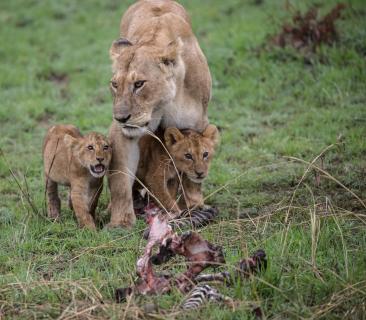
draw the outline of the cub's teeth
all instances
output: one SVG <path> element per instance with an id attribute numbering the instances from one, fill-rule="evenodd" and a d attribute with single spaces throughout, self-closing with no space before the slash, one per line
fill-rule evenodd
<path id="1" fill-rule="evenodd" d="M 92 170 L 96 173 L 101 173 L 104 171 L 105 167 L 102 165 L 97 165 L 93 167 L 92 166 Z"/>

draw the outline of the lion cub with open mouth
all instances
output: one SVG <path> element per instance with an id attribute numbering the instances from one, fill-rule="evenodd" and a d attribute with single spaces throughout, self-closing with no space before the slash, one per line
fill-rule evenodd
<path id="1" fill-rule="evenodd" d="M 55 219 L 59 217 L 61 204 L 58 194 L 58 184 L 66 185 L 71 187 L 69 201 L 70 208 L 74 210 L 76 216 L 80 227 L 85 227 L 91 229 L 95 229 L 94 216 L 99 197 L 103 187 L 103 178 L 109 166 L 112 155 L 112 149 L 108 140 L 104 135 L 94 132 L 89 133 L 83 137 L 77 128 L 71 125 L 57 125 L 50 128 L 45 136 L 43 148 L 44 172 L 47 196 L 48 216 Z"/>
<path id="2" fill-rule="evenodd" d="M 203 205 L 203 197 L 201 187 L 203 180 L 207 177 L 211 161 L 217 144 L 219 139 L 219 132 L 215 125 L 209 124 L 204 131 L 200 133 L 190 129 L 180 130 L 176 128 L 167 128 L 164 133 L 160 132 L 156 134 L 164 141 L 164 146 L 154 137 L 147 135 L 141 138 L 139 142 L 140 150 L 140 160 L 136 175 L 137 181 L 141 181 L 144 187 L 148 189 L 155 199 L 156 203 L 161 206 L 176 217 L 183 207 L 190 207 Z M 177 173 L 181 174 L 185 196 L 178 204 L 176 200 L 180 182 Z M 185 188 L 185 180 L 187 179 L 192 182 L 195 187 L 191 188 Z"/>

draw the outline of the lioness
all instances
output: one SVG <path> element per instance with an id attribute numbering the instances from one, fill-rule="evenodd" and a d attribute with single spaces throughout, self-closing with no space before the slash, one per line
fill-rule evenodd
<path id="1" fill-rule="evenodd" d="M 184 190 L 184 195 L 189 203 L 185 204 L 184 198 L 181 203 L 185 206 L 190 207 L 197 205 L 203 205 L 203 197 L 201 187 L 203 180 L 207 177 L 210 164 L 218 140 L 219 134 L 216 126 L 209 124 L 202 134 L 192 130 L 179 130 L 176 128 L 166 128 L 164 135 L 164 141 L 165 149 L 161 142 L 148 134 L 140 139 L 139 144 L 141 151 L 140 161 L 136 175 L 138 181 L 152 193 L 153 197 L 157 198 L 156 202 L 169 212 L 173 213 L 173 217 L 177 215 L 181 209 L 176 201 L 180 181 L 178 177 L 179 173 L 183 174 L 183 182 L 187 179 L 194 182 L 200 188 Z"/>
<path id="2" fill-rule="evenodd" d="M 113 42 L 110 51 L 113 75 L 109 85 L 114 99 L 113 112 L 113 120 L 110 131 L 110 137 L 114 151 L 109 179 L 109 184 L 111 192 L 111 221 L 108 226 L 132 226 L 135 221 L 132 200 L 132 186 L 139 158 L 138 139 L 148 130 L 155 131 L 159 126 L 164 129 L 168 127 L 187 128 L 202 132 L 208 123 L 207 108 L 211 93 L 211 78 L 207 62 L 192 31 L 190 19 L 183 7 L 174 1 L 160 0 L 141 0 L 132 5 L 126 12 L 121 20 L 120 31 L 121 38 Z"/>
<path id="3" fill-rule="evenodd" d="M 77 128 L 71 125 L 57 125 L 50 128 L 45 137 L 43 147 L 44 173 L 47 196 L 48 216 L 51 218 L 58 218 L 60 214 L 60 199 L 58 195 L 58 184 L 66 185 L 71 187 L 69 203 L 75 212 L 79 225 L 91 229 L 95 229 L 94 215 L 98 200 L 103 187 L 103 178 L 109 166 L 112 155 L 112 149 L 108 140 L 101 134 L 93 132 L 83 136 Z"/>

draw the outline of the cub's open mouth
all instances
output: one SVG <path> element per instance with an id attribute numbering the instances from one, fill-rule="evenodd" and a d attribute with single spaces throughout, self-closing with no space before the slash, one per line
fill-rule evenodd
<path id="1" fill-rule="evenodd" d="M 100 177 L 104 175 L 106 167 L 102 164 L 98 164 L 94 166 L 92 165 L 90 165 L 90 171 L 92 175 L 96 177 Z"/>

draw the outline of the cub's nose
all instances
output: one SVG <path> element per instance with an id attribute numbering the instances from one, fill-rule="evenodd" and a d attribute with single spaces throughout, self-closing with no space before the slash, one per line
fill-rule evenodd
<path id="1" fill-rule="evenodd" d="M 115 120 L 119 122 L 124 124 L 125 123 L 131 118 L 131 114 L 127 115 L 129 116 L 123 117 L 115 117 Z"/>
<path id="2" fill-rule="evenodd" d="M 197 176 L 197 178 L 202 178 L 204 173 L 205 172 L 201 172 L 195 171 L 195 172 Z"/>
<path id="3" fill-rule="evenodd" d="M 101 157 L 100 157 L 96 157 L 96 160 L 100 162 L 100 163 L 105 159 Z"/>

